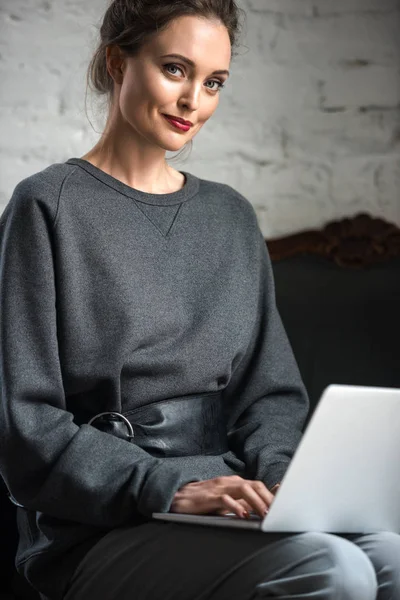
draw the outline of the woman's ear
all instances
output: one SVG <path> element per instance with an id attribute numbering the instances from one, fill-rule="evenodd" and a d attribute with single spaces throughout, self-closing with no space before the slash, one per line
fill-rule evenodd
<path id="1" fill-rule="evenodd" d="M 124 56 L 121 49 L 116 45 L 107 46 L 106 51 L 106 58 L 107 70 L 114 82 L 121 85 L 123 80 L 123 75 L 125 64 Z"/>

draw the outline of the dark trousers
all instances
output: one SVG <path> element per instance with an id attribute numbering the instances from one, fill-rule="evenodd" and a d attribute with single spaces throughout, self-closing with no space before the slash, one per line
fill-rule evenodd
<path id="1" fill-rule="evenodd" d="M 261 598 L 271 598 L 311 600 L 400 600 L 400 536 L 392 533 L 382 533 L 359 536 L 340 536 L 323 533 L 280 534 L 161 522 L 151 522 L 138 527 L 117 529 L 104 537 L 86 556 L 76 571 L 64 600 L 85 600 L 96 598 L 103 600 L 251 600 Z"/>

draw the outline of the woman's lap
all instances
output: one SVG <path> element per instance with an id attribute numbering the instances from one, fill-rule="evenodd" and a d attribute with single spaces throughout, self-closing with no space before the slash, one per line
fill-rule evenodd
<path id="1" fill-rule="evenodd" d="M 296 534 L 273 534 L 251 531 L 159 522 L 151 522 L 138 527 L 117 529 L 104 537 L 88 554 L 77 569 L 64 600 L 81 600 L 94 597 L 110 600 L 248 600 L 259 598 L 285 598 L 352 600 L 356 598 L 362 600 L 387 600 L 395 598 L 391 581 L 397 578 L 396 593 L 400 594 L 400 537 L 393 534 L 375 534 L 371 536 L 351 536 L 352 541 L 333 535 L 316 533 Z M 377 577 L 381 591 L 376 597 Z"/>
<path id="2" fill-rule="evenodd" d="M 400 535 L 389 532 L 376 533 L 361 535 L 349 535 L 345 537 L 360 547 L 372 563 L 379 583 L 379 599 L 386 600 L 400 600 Z"/>

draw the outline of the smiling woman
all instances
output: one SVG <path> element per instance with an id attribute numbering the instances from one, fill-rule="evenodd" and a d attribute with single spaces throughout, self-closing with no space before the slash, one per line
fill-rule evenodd
<path id="1" fill-rule="evenodd" d="M 233 515 L 240 519 L 266 515 L 299 442 L 307 413 L 308 399 L 276 307 L 272 271 L 267 248 L 252 204 L 231 187 L 170 168 L 165 152 L 179 150 L 196 135 L 217 109 L 220 92 L 228 77 L 239 26 L 239 11 L 234 0 L 114 0 L 106 12 L 100 32 L 100 43 L 88 70 L 89 83 L 108 99 L 109 116 L 101 139 L 85 156 L 52 165 L 20 182 L 0 219 L 0 434 L 0 473 L 17 508 L 20 539 L 16 561 L 18 570 L 41 594 L 42 600 L 248 600 L 252 598 L 354 599 L 375 600 L 379 583 L 379 599 L 400 597 L 400 536 L 385 534 L 358 537 L 354 542 L 327 534 L 273 534 L 168 523 L 152 519 L 156 512 Z"/>
<path id="2" fill-rule="evenodd" d="M 106 127 L 97 145 L 82 158 L 127 184 L 140 190 L 155 193 L 172 192 L 184 187 L 185 177 L 165 162 L 165 151 L 178 151 L 190 143 L 217 108 L 220 93 L 229 75 L 230 62 L 238 41 L 240 26 L 240 11 L 231 0 L 192 0 L 187 2 L 146 2 L 146 18 L 142 3 L 132 2 L 113 2 L 106 13 L 101 30 L 101 41 L 88 69 L 88 84 L 96 93 L 107 95 L 108 115 Z"/>

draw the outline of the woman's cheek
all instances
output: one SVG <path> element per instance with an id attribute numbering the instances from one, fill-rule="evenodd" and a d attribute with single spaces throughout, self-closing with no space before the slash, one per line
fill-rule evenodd
<path id="1" fill-rule="evenodd" d="M 180 86 L 175 82 L 169 80 L 165 77 L 161 75 L 160 77 L 153 79 L 149 86 L 149 97 L 151 97 L 160 104 L 163 104 L 170 99 L 178 99 L 180 94 Z"/>
<path id="2" fill-rule="evenodd" d="M 216 95 L 215 96 L 208 98 L 207 101 L 204 106 L 203 113 L 202 124 L 203 124 L 210 119 L 216 110 L 218 106 L 219 101 L 219 97 L 220 96 Z"/>

